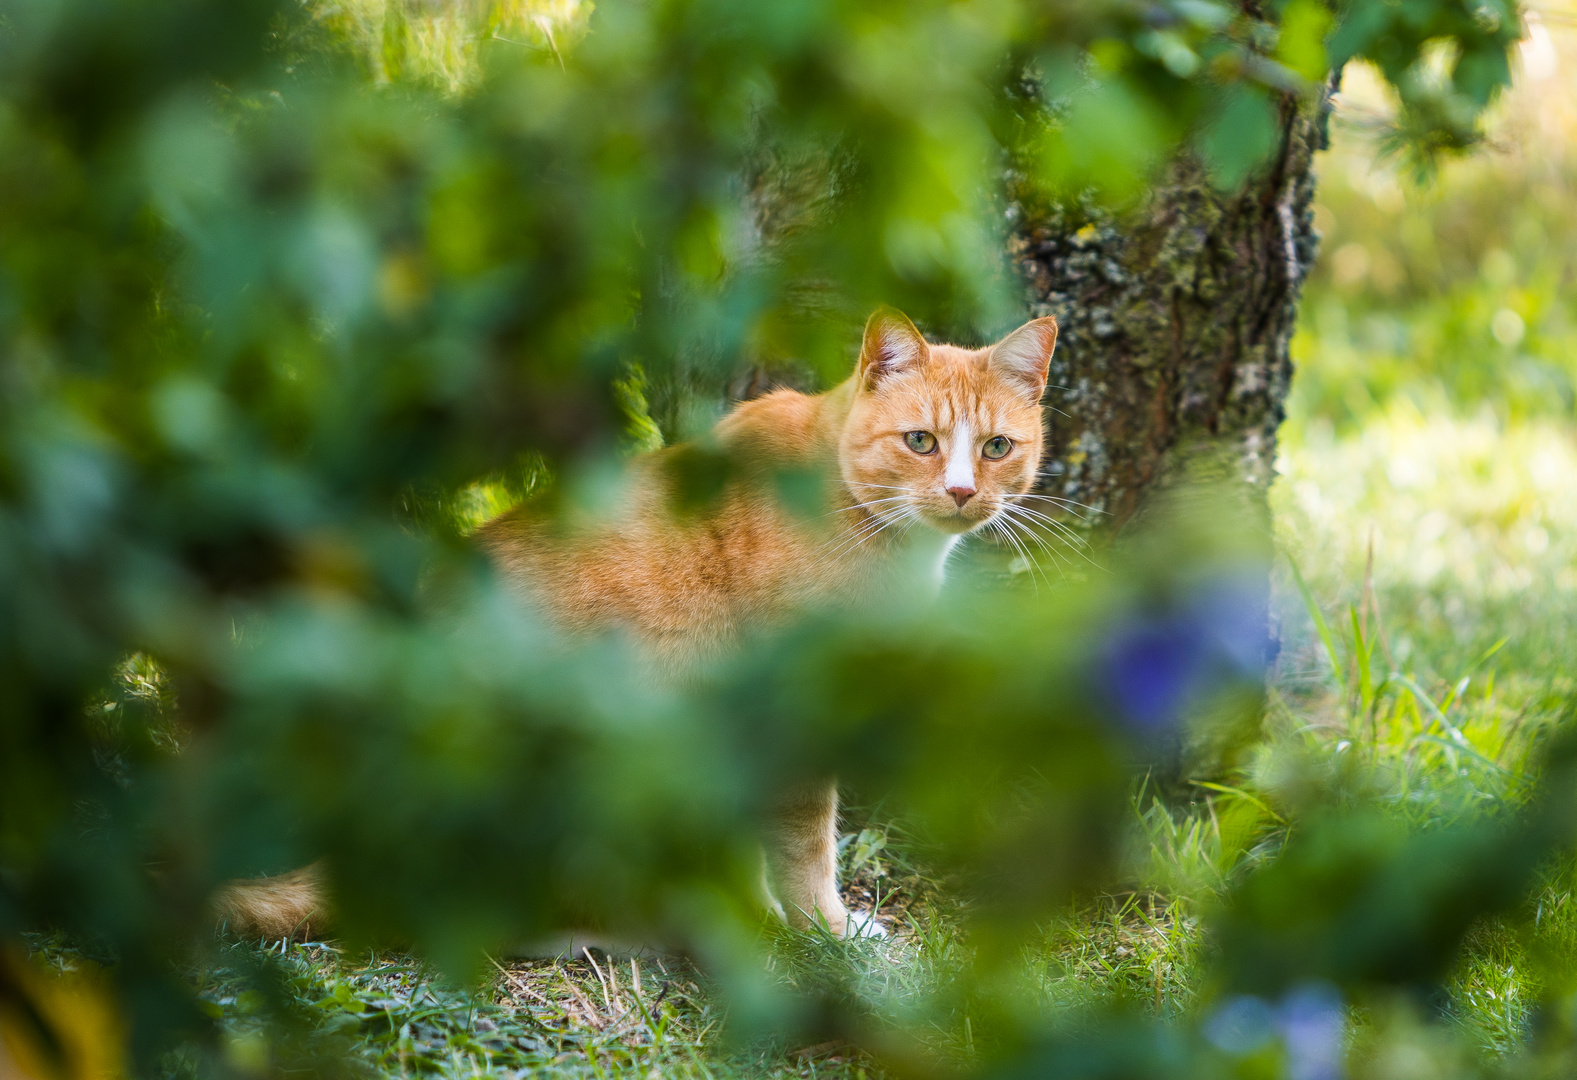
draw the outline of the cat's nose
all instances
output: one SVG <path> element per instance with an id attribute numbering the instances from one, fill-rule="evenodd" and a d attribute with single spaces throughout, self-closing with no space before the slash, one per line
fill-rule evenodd
<path id="1" fill-rule="evenodd" d="M 949 487 L 946 492 L 951 495 L 957 507 L 962 508 L 965 504 L 975 493 L 974 487 Z"/>

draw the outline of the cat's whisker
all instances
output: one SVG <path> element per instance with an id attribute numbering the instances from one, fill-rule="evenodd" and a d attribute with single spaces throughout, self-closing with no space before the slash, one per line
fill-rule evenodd
<path id="1" fill-rule="evenodd" d="M 1053 506 L 1055 510 L 1067 513 L 1071 515 L 1082 522 L 1088 522 L 1092 520 L 1091 516 L 1073 507 L 1064 505 L 1057 502 L 1053 502 Z M 1014 502 L 1009 500 L 1011 504 L 1023 507 L 1028 507 L 1027 503 Z M 1022 496 L 1018 496 L 1014 499 L 1021 498 L 1025 498 Z"/>
<path id="2" fill-rule="evenodd" d="M 883 498 L 871 500 L 836 509 L 823 516 L 828 517 L 858 509 L 864 509 L 884 503 L 908 501 L 909 496 L 892 496 Z"/>
<path id="3" fill-rule="evenodd" d="M 1094 513 L 1109 516 L 1109 512 L 1091 505 L 1059 497 L 1040 494 L 1023 493 L 1011 497 L 1015 499 L 1032 499 L 1049 501 L 1066 508 L 1079 507 L 1089 510 Z"/>
<path id="4" fill-rule="evenodd" d="M 1066 542 L 1076 547 L 1089 548 L 1089 542 L 1086 538 L 1080 535 L 1065 523 L 1061 522 L 1039 511 L 1029 507 L 1005 504 L 1004 509 L 1010 509 L 1015 513 L 1027 515 L 1053 529 L 1066 538 Z"/>
<path id="5" fill-rule="evenodd" d="M 1026 508 L 1018 507 L 1009 512 L 1013 518 L 1036 528 L 1047 530 L 1060 544 L 1094 564 L 1094 560 L 1089 557 L 1090 544 L 1088 540 L 1063 524 Z"/>
<path id="6" fill-rule="evenodd" d="M 1078 543 L 1073 543 L 1059 531 L 1050 534 L 1070 551 L 1078 555 L 1092 566 L 1104 572 L 1106 568 L 1089 555 L 1084 549 L 1089 547 L 1088 541 L 1074 534 L 1068 527 L 1036 513 L 1028 508 L 1004 505 L 1004 520 L 1011 520 L 1028 535 L 1036 535 L 1030 531 L 1031 527 L 1045 528 L 1049 525 L 1058 527 L 1072 536 Z M 1031 514 L 1035 517 L 1020 517 L 1019 514 Z"/>
<path id="7" fill-rule="evenodd" d="M 1025 523 L 1009 517 L 1003 517 L 1004 524 L 1011 529 L 1016 529 L 1023 536 L 1034 542 L 1054 560 L 1060 577 L 1065 584 L 1068 580 L 1068 570 L 1073 567 L 1072 561 L 1064 558 L 1052 544 L 1035 532 Z"/>
<path id="8" fill-rule="evenodd" d="M 1075 501 L 1053 496 L 1049 496 L 1026 493 L 1007 496 L 1007 501 L 1017 504 L 1018 500 L 1046 501 L 1057 507 L 1068 511 L 1081 519 L 1085 518 L 1085 514 L 1080 514 L 1076 508 L 1082 508 L 1098 514 L 1108 513 Z"/>
<path id="9" fill-rule="evenodd" d="M 1038 566 L 1029 553 L 1005 526 L 1005 518 L 994 518 L 987 522 L 989 526 L 1009 543 L 1024 561 L 1031 578 L 1031 582 L 1035 589 L 1038 598 L 1039 592 L 1039 584 L 1034 577 Z"/>
<path id="10" fill-rule="evenodd" d="M 1021 534 L 1035 543 L 1061 565 L 1065 561 L 1059 551 L 1047 539 L 1029 528 L 1028 524 L 1005 513 L 1000 519 L 1006 527 L 1011 527 L 1019 529 Z M 1053 535 L 1053 539 L 1063 542 L 1060 537 Z"/>
<path id="11" fill-rule="evenodd" d="M 1027 508 L 1021 507 L 1012 507 L 1011 509 L 1005 508 L 1005 514 L 1026 529 L 1043 529 L 1063 547 L 1098 566 L 1088 555 L 1085 550 L 1089 547 L 1088 541 L 1063 524 Z"/>
<path id="12" fill-rule="evenodd" d="M 896 508 L 890 507 L 884 509 L 871 509 L 879 504 L 895 502 L 904 503 L 911 501 L 906 497 L 900 496 L 875 500 L 835 510 L 824 516 L 829 517 L 850 510 L 860 509 L 866 511 L 866 520 L 854 525 L 853 528 L 862 528 L 874 520 Z"/>
<path id="13" fill-rule="evenodd" d="M 826 554 L 828 558 L 835 560 L 852 545 L 881 530 L 887 523 L 885 519 L 876 515 L 872 516 L 852 529 L 850 533 L 833 537 L 824 544 L 822 550 L 829 548 L 836 548 Z"/>
<path id="14" fill-rule="evenodd" d="M 895 543 L 901 543 L 903 540 L 916 525 L 921 523 L 922 519 L 916 514 L 911 512 L 905 516 L 909 519 L 903 523 L 903 527 L 894 539 Z"/>
<path id="15" fill-rule="evenodd" d="M 1033 543 L 1053 559 L 1057 565 L 1061 576 L 1066 580 L 1066 572 L 1064 568 L 1065 560 L 1057 550 L 1042 537 L 1030 530 L 1021 522 L 1007 516 L 999 518 L 1004 530 L 1011 533 L 1015 530 L 1023 537 Z"/>
<path id="16" fill-rule="evenodd" d="M 876 535 L 884 531 L 894 523 L 890 520 L 881 522 L 879 526 L 855 538 L 841 548 L 831 553 L 828 558 L 833 562 L 839 562 Z"/>
<path id="17" fill-rule="evenodd" d="M 860 544 L 864 543 L 873 536 L 891 526 L 900 522 L 907 522 L 904 532 L 916 522 L 920 520 L 918 514 L 911 508 L 906 506 L 887 513 L 881 527 L 861 540 Z"/>
<path id="18" fill-rule="evenodd" d="M 852 530 L 852 535 L 841 538 L 842 542 L 837 549 L 828 554 L 828 558 L 834 561 L 841 559 L 845 554 L 862 545 L 873 536 L 882 531 L 909 513 L 905 507 L 871 514 L 870 518 Z"/>
<path id="19" fill-rule="evenodd" d="M 1056 532 L 1063 541 L 1075 547 L 1088 547 L 1088 541 L 1067 525 L 1031 508 L 1019 506 L 1005 507 L 1004 512 L 1024 517 Z"/>

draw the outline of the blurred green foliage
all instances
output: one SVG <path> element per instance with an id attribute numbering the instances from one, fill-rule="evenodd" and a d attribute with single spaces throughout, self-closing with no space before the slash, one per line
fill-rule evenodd
<path id="1" fill-rule="evenodd" d="M 498 504 L 542 492 L 565 506 L 597 498 L 621 455 L 709 420 L 683 392 L 752 363 L 795 359 L 830 381 L 847 371 L 857 321 L 882 300 L 944 331 L 979 337 L 1015 321 L 1015 285 L 1002 270 L 1001 172 L 1011 160 L 1045 199 L 1133 199 L 1172 153 L 1198 153 L 1224 187 L 1243 182 L 1273 151 L 1278 108 L 1313 108 L 1332 60 L 1372 57 L 1399 89 L 1419 147 L 1463 146 L 1506 74 L 1517 14 L 1504 4 L 1373 0 L 1332 13 L 1304 0 L 1244 9 L 1213 3 L 744 5 L 678 0 L 557 9 L 458 4 L 451 10 L 199 0 L 20 0 L 0 15 L 0 880 L 0 936 L 51 927 L 112 968 L 139 1071 L 175 1043 L 214 1046 L 214 1018 L 171 962 L 209 938 L 205 899 L 220 881 L 324 858 L 347 941 L 403 940 L 457 973 L 475 972 L 487 948 L 588 919 L 682 943 L 706 964 L 740 1031 L 847 1034 L 909 1061 L 900 1033 L 965 1027 L 974 1068 L 1080 1075 L 1254 1069 L 1266 1042 L 1211 1036 L 1208 1008 L 1173 1025 L 1133 1011 L 1054 1024 L 1014 992 L 1019 946 L 1064 900 L 1113 881 L 1131 785 L 1144 764 L 1166 760 L 1186 718 L 1256 716 L 1264 552 L 1169 542 L 1097 584 L 1040 601 L 1011 590 L 966 592 L 935 611 L 902 608 L 785 631 L 683 692 L 649 686 L 619 640 L 572 650 L 498 590 L 461 534 Z M 1319 828 L 1222 910 L 1221 993 L 1260 994 L 1289 1061 L 1307 1017 L 1327 1058 L 1334 1009 L 1318 978 L 1351 992 L 1439 979 L 1438 956 L 1478 913 L 1503 909 L 1541 856 L 1567 843 L 1560 802 L 1508 797 L 1502 820 L 1383 828 L 1368 852 L 1380 881 L 1323 885 Z M 776 789 L 835 771 L 887 799 L 970 896 L 970 959 L 897 1025 L 858 1011 L 837 967 L 823 981 L 774 979 L 759 961 L 753 834 Z M 1426 945 L 1376 968 L 1337 966 L 1319 934 L 1425 912 Z M 1458 868 L 1445 890 L 1386 888 L 1413 858 Z M 1316 931 L 1279 922 L 1288 895 L 1313 903 Z M 1368 803 L 1364 785 L 1332 777 L 1324 801 Z M 245 1055 L 195 1057 L 197 1070 L 245 1070 Z M 1270 978 L 1256 961 L 1266 937 L 1283 945 Z M 1510 862 L 1479 859 L 1489 834 Z M 258 989 L 256 1012 L 289 1012 Z"/>

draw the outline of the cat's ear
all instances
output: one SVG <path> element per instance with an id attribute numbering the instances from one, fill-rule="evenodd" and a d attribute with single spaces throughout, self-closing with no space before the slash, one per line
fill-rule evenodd
<path id="1" fill-rule="evenodd" d="M 918 367 L 928 356 L 928 347 L 923 337 L 908 317 L 894 309 L 884 306 L 878 308 L 869 318 L 865 327 L 857 373 L 862 385 L 867 389 L 874 388 L 885 378 Z"/>
<path id="2" fill-rule="evenodd" d="M 989 358 L 990 369 L 1005 379 L 1022 387 L 1027 396 L 1038 402 L 1044 391 L 1048 377 L 1050 362 L 1057 338 L 1058 328 L 1055 318 L 1048 316 L 1028 322 L 1008 335 L 991 348 Z"/>

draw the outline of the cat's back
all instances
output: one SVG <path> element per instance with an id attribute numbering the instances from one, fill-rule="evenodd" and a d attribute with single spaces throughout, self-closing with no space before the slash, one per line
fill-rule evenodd
<path id="1" fill-rule="evenodd" d="M 693 443 L 682 443 L 637 455 L 627 463 L 618 506 L 600 522 L 565 525 L 551 520 L 533 503 L 522 504 L 481 525 L 475 536 L 480 545 L 504 570 L 602 539 L 714 531 L 738 522 L 740 515 L 762 510 L 775 517 L 775 501 L 761 477 L 787 469 L 803 468 L 823 462 L 827 453 L 820 433 L 821 399 L 785 388 L 740 404 L 719 420 L 713 431 L 718 458 L 727 461 L 732 478 L 718 498 L 693 500 L 688 488 L 697 484 L 695 462 L 713 453 Z"/>
<path id="2" fill-rule="evenodd" d="M 753 400 L 741 403 L 717 423 L 716 434 L 723 447 L 748 463 L 770 466 L 806 465 L 823 461 L 828 451 L 823 424 L 829 395 L 813 396 L 788 389 L 779 389 Z"/>
<path id="3" fill-rule="evenodd" d="M 750 625 L 765 623 L 812 600 L 820 585 L 817 557 L 827 526 L 783 510 L 777 483 L 785 471 L 804 473 L 828 462 L 822 414 L 826 399 L 782 389 L 736 407 L 714 429 L 718 462 L 726 463 L 727 478 L 717 491 L 705 492 L 708 450 L 684 443 L 639 456 L 629 463 L 619 507 L 606 519 L 576 527 L 551 521 L 526 504 L 481 527 L 476 538 L 509 586 L 543 608 L 568 630 L 585 633 L 623 625 L 658 653 L 681 662 L 721 650 Z M 698 466 L 703 472 L 696 492 Z"/>

